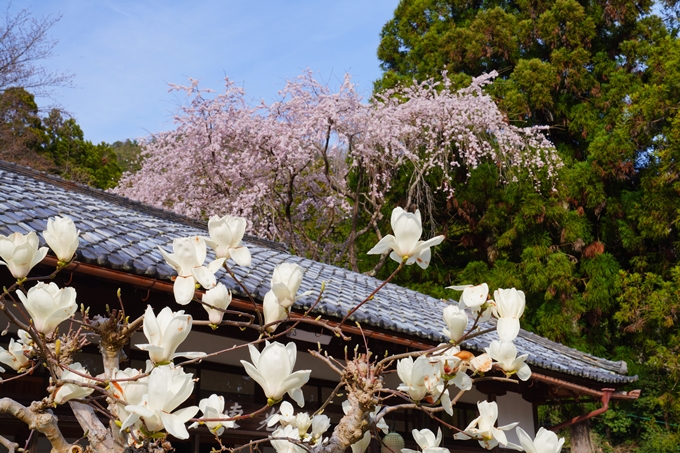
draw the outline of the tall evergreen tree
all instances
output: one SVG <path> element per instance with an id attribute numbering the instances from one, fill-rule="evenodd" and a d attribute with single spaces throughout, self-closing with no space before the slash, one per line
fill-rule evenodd
<path id="1" fill-rule="evenodd" d="M 632 300 L 625 297 L 637 283 L 633 276 L 653 272 L 660 281 L 674 284 L 678 253 L 678 224 L 680 204 L 677 166 L 680 134 L 678 74 L 680 67 L 680 45 L 673 29 L 675 22 L 651 15 L 652 1 L 524 0 L 513 1 L 403 0 L 383 30 L 378 55 L 385 73 L 375 86 L 379 90 L 399 82 L 447 77 L 459 83 L 493 69 L 501 74 L 488 89 L 513 124 L 545 125 L 564 162 L 557 191 L 539 190 L 521 180 L 506 187 L 498 183 L 497 168 L 491 165 L 460 173 L 452 198 L 440 200 L 437 221 L 446 227 L 448 249 L 439 256 L 440 278 L 461 283 L 488 281 L 499 285 L 521 285 L 528 294 L 531 327 L 539 333 L 599 354 L 640 359 L 645 364 L 656 356 L 648 350 L 634 357 L 646 333 L 630 317 Z M 680 420 L 672 404 L 660 404 L 660 394 L 653 396 L 669 427 Z M 670 381 L 665 381 L 664 402 L 678 394 Z M 668 307 L 665 327 L 675 330 L 675 313 Z M 644 324 L 652 309 L 636 311 Z M 676 7 L 675 2 L 666 2 L 667 12 Z M 674 380 L 677 370 L 663 375 Z"/>

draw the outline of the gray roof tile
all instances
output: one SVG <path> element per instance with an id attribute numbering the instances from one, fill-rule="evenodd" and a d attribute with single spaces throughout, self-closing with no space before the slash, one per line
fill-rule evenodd
<path id="1" fill-rule="evenodd" d="M 43 229 L 48 217 L 58 214 L 71 215 L 81 232 L 78 259 L 106 267 L 167 280 L 176 273 L 162 259 L 157 246 L 169 251 L 174 238 L 190 235 L 208 236 L 205 223 L 104 192 L 71 183 L 25 168 L 0 162 L 0 234 Z M 248 237 L 244 241 L 251 251 L 253 264 L 251 268 L 231 267 L 254 296 L 262 298 L 269 289 L 272 272 L 275 266 L 283 262 L 296 262 L 307 270 L 301 289 L 315 291 L 314 295 L 302 298 L 297 302 L 300 307 L 313 303 L 322 281 L 326 281 L 326 291 L 315 312 L 329 316 L 341 317 L 351 308 L 370 294 L 381 282 L 365 275 L 288 254 L 278 243 Z M 442 332 L 444 324 L 440 316 L 432 317 L 448 303 L 389 283 L 376 297 L 357 311 L 351 318 L 365 324 L 435 341 L 447 341 Z M 637 377 L 625 375 L 625 364 L 591 356 L 522 330 L 515 342 L 520 354 L 529 353 L 528 363 L 542 368 L 612 384 L 621 384 L 634 381 Z M 495 333 L 488 333 L 465 343 L 467 347 L 480 351 L 495 337 Z M 225 272 L 217 273 L 220 280 L 237 294 L 243 292 Z M 492 321 L 481 325 L 482 330 L 493 326 Z M 211 252 L 208 259 L 215 258 Z"/>

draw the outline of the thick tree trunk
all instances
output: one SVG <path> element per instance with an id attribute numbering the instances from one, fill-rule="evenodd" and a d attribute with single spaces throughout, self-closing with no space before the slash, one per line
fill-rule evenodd
<path id="1" fill-rule="evenodd" d="M 590 425 L 588 419 L 586 421 L 572 425 L 570 429 L 571 437 L 571 453 L 591 453 L 594 451 L 590 435 Z"/>

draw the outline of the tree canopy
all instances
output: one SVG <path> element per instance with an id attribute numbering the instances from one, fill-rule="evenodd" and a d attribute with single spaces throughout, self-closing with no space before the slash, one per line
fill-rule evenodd
<path id="1" fill-rule="evenodd" d="M 496 285 L 512 283 L 526 290 L 528 304 L 535 314 L 529 326 L 539 333 L 601 355 L 632 359 L 631 367 L 644 378 L 664 376 L 663 383 L 649 384 L 649 392 L 636 415 L 649 419 L 662 418 L 668 428 L 678 423 L 677 365 L 666 357 L 678 352 L 674 335 L 677 319 L 673 304 L 660 303 L 677 283 L 679 194 L 677 162 L 680 92 L 677 88 L 680 49 L 672 13 L 676 2 L 665 3 L 666 21 L 652 14 L 651 1 L 579 1 L 571 0 L 462 2 L 458 1 L 418 0 L 401 2 L 382 32 L 378 53 L 385 73 L 375 86 L 379 90 L 401 83 L 448 76 L 456 84 L 494 69 L 501 75 L 486 88 L 513 125 L 550 125 L 549 135 L 564 162 L 556 192 L 540 195 L 524 184 L 499 185 L 494 168 L 478 168 L 456 186 L 451 199 L 439 203 L 438 222 L 446 227 L 448 251 L 433 261 L 443 279 L 454 278 L 459 284 L 486 281 Z M 660 451 L 645 433 L 657 432 L 650 428 L 637 437 L 641 451 Z M 646 332 L 653 326 L 665 326 L 652 341 Z M 641 315 L 635 323 L 631 314 Z"/>

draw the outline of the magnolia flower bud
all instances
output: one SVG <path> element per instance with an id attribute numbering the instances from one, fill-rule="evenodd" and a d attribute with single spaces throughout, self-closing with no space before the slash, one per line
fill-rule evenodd
<path id="1" fill-rule="evenodd" d="M 8 236 L 4 236 L 0 235 L 0 256 L 2 260 L 0 264 L 6 265 L 14 277 L 18 279 L 25 278 L 33 267 L 41 261 L 46 256 L 48 249 L 47 247 L 38 248 L 39 242 L 38 238 L 35 232 L 31 232 L 26 235 L 16 232 Z"/>
<path id="2" fill-rule="evenodd" d="M 449 305 L 444 308 L 443 313 L 444 320 L 447 326 L 443 331 L 450 339 L 457 342 L 461 338 L 463 337 L 468 322 L 468 318 L 465 311 L 454 305 Z"/>
<path id="3" fill-rule="evenodd" d="M 513 341 L 518 335 L 520 327 L 519 319 L 522 315 L 525 307 L 525 297 L 524 293 L 513 288 L 509 289 L 499 289 L 494 292 L 495 305 L 493 310 L 495 315 L 498 319 L 497 324 L 497 331 L 499 336 L 502 341 L 509 342 Z"/>
<path id="4" fill-rule="evenodd" d="M 66 263 L 71 261 L 79 243 L 78 237 L 79 233 L 76 229 L 74 222 L 69 218 L 65 216 L 60 216 L 48 219 L 47 227 L 43 234 L 44 239 L 60 261 Z"/>
<path id="5" fill-rule="evenodd" d="M 202 297 L 203 302 L 210 305 L 203 305 L 203 307 L 208 313 L 210 322 L 213 324 L 220 324 L 225 313 L 220 310 L 226 310 L 231 302 L 232 298 L 231 292 L 221 283 L 217 283 L 215 287 L 207 291 Z"/>
<path id="6" fill-rule="evenodd" d="M 31 317 L 36 330 L 44 334 L 52 333 L 59 324 L 72 316 L 77 309 L 76 298 L 76 292 L 74 288 L 68 287 L 61 289 L 54 283 L 46 284 L 38 281 L 37 285 L 29 289 L 26 296 L 22 291 L 18 290 L 16 292 Z"/>
<path id="7" fill-rule="evenodd" d="M 94 390 L 93 388 L 85 387 L 71 383 L 66 383 L 58 387 L 53 397 L 54 401 L 58 404 L 62 404 L 72 399 L 82 398 L 91 394 Z M 78 362 L 71 364 L 69 368 L 81 374 L 79 374 L 69 370 L 64 370 L 61 376 L 61 380 L 67 381 L 67 380 L 90 384 L 94 384 L 96 382 L 80 375 L 85 374 L 89 375 L 88 371 Z"/>
<path id="8" fill-rule="evenodd" d="M 297 292 L 302 282 L 304 270 L 300 265 L 289 263 L 283 263 L 275 267 L 271 281 L 271 291 L 275 294 L 279 304 L 283 308 L 287 309 L 291 307 L 295 301 Z"/>
<path id="9" fill-rule="evenodd" d="M 265 294 L 263 304 L 263 309 L 265 324 L 268 324 L 272 322 L 285 319 L 287 315 L 286 309 L 279 304 L 276 295 L 270 290 Z M 278 324 L 267 327 L 268 333 L 272 333 L 278 328 Z"/>

